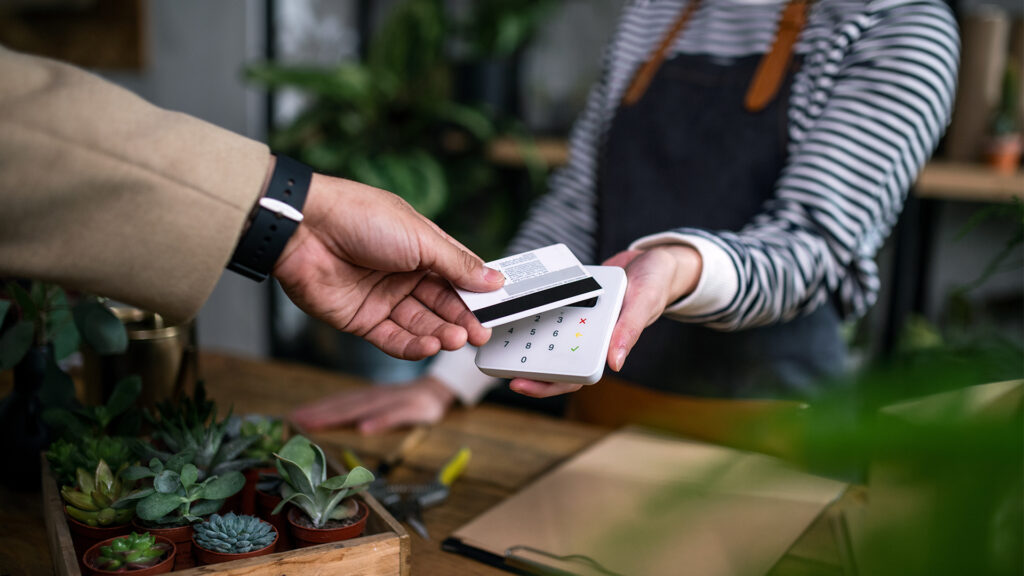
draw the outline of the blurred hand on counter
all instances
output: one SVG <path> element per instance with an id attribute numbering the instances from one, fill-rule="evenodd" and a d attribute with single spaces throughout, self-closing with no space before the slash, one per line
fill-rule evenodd
<path id="1" fill-rule="evenodd" d="M 477 346 L 486 342 L 490 334 L 467 309 L 447 281 L 465 289 L 484 292 L 499 289 L 505 280 L 500 272 L 484 267 L 485 263 L 394 194 L 352 181 L 315 174 L 309 190 L 303 221 L 289 241 L 274 268 L 274 274 L 291 300 L 306 312 L 338 329 L 364 338 L 388 354 L 402 359 L 415 360 L 463 346 L 467 341 Z"/>
<path id="2" fill-rule="evenodd" d="M 437 379 L 426 376 L 401 385 L 381 385 L 358 390 L 342 392 L 314 401 L 299 408 L 291 414 L 291 419 L 298 425 L 310 431 L 334 427 L 354 425 L 363 435 L 387 431 L 400 426 L 435 423 L 441 420 L 455 399 L 453 392 Z"/>

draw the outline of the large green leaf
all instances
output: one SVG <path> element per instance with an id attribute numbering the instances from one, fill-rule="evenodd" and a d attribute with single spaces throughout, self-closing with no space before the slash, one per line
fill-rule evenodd
<path id="1" fill-rule="evenodd" d="M 293 503 L 308 512 L 309 509 L 316 509 L 308 495 L 296 492 L 283 498 L 272 511 L 272 515 L 279 514 L 285 507 L 288 503 Z"/>
<path id="2" fill-rule="evenodd" d="M 176 494 L 167 494 L 155 492 L 138 502 L 136 513 L 141 519 L 149 521 L 156 521 L 171 513 L 187 501 L 183 497 Z"/>
<path id="3" fill-rule="evenodd" d="M 34 331 L 34 326 L 31 321 L 22 319 L 0 336 L 0 370 L 12 369 L 25 355 L 33 343 Z"/>
<path id="4" fill-rule="evenodd" d="M 150 468 L 142 466 L 131 466 L 121 472 L 120 476 L 127 481 L 135 481 L 144 478 L 150 478 L 155 476 L 155 474 Z"/>
<path id="5" fill-rule="evenodd" d="M 141 378 L 137 375 L 131 375 L 119 381 L 116 385 L 109 399 L 106 404 L 108 422 L 126 411 L 133 406 L 141 392 L 142 384 Z"/>
<path id="6" fill-rule="evenodd" d="M 57 287 L 52 292 L 50 311 L 46 318 L 46 326 L 47 340 L 53 344 L 55 358 L 60 361 L 78 350 L 80 343 L 80 335 L 75 325 L 65 291 Z"/>
<path id="7" fill-rule="evenodd" d="M 224 499 L 232 496 L 241 490 L 245 483 L 245 478 L 242 473 L 235 471 L 209 480 L 203 485 L 199 494 L 202 498 L 210 500 L 215 499 Z"/>
<path id="8" fill-rule="evenodd" d="M 180 474 L 172 470 L 165 470 L 157 474 L 152 483 L 157 492 L 165 494 L 177 494 L 181 485 L 181 481 Z"/>
<path id="9" fill-rule="evenodd" d="M 75 322 L 83 338 L 97 353 L 102 355 L 123 353 L 127 350 L 128 342 L 127 332 L 122 322 L 105 306 L 99 302 L 90 300 L 82 302 L 75 306 L 73 311 Z"/>
<path id="10" fill-rule="evenodd" d="M 489 118 L 482 112 L 474 108 L 447 101 L 428 103 L 428 110 L 438 118 L 451 123 L 467 131 L 477 139 L 483 142 L 489 141 L 495 137 L 495 127 Z"/>
<path id="11" fill-rule="evenodd" d="M 8 291 L 14 298 L 21 310 L 23 319 L 33 319 L 40 313 L 37 305 L 28 291 L 26 291 L 18 282 L 8 282 L 7 287 Z"/>
<path id="12" fill-rule="evenodd" d="M 217 499 L 215 500 L 201 500 L 190 505 L 188 516 L 193 519 L 209 515 L 219 511 L 223 507 L 224 499 Z"/>
<path id="13" fill-rule="evenodd" d="M 278 460 L 279 469 L 283 467 L 288 475 L 288 483 L 292 488 L 298 492 L 313 495 L 315 490 L 314 484 L 307 475 L 307 472 L 290 460 L 280 456 L 279 455 Z"/>
<path id="14" fill-rule="evenodd" d="M 183 466 L 180 475 L 180 480 L 182 485 L 186 490 L 192 487 L 197 480 L 199 473 L 197 468 L 192 464 L 187 464 Z"/>
<path id="15" fill-rule="evenodd" d="M 288 440 L 276 455 L 280 458 L 286 459 L 290 461 L 306 474 L 306 471 L 312 469 L 316 454 L 311 447 L 312 443 L 305 436 L 297 435 Z M 279 460 L 277 466 L 279 473 L 286 482 L 290 480 L 288 472 Z"/>
<path id="16" fill-rule="evenodd" d="M 143 487 L 135 490 L 123 496 L 112 504 L 112 507 L 116 509 L 122 509 L 133 508 L 136 504 L 137 501 L 144 499 L 155 493 L 154 489 L 150 487 Z"/>
<path id="17" fill-rule="evenodd" d="M 334 490 L 345 489 L 369 483 L 374 480 L 374 474 L 367 469 L 361 466 L 357 466 L 347 474 L 334 476 L 321 484 L 321 486 L 330 490 Z"/>

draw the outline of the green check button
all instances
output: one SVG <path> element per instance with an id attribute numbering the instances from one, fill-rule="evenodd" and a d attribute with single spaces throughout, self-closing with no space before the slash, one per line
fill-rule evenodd
<path id="1" fill-rule="evenodd" d="M 579 346 L 576 346 L 569 349 L 574 352 L 578 350 L 579 348 Z"/>

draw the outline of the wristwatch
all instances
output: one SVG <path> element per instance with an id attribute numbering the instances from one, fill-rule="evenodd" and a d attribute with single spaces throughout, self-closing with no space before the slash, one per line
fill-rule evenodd
<path id="1" fill-rule="evenodd" d="M 308 166 L 284 155 L 276 155 L 276 164 L 266 193 L 258 202 L 250 224 L 242 236 L 227 266 L 228 269 L 260 282 L 268 277 L 288 241 L 303 219 L 302 211 L 314 171 Z"/>

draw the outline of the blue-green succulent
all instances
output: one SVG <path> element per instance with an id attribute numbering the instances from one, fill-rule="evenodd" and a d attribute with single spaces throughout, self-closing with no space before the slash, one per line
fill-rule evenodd
<path id="1" fill-rule="evenodd" d="M 271 545 L 276 537 L 276 533 L 270 524 L 252 516 L 244 515 L 238 515 L 230 512 L 225 515 L 213 514 L 207 521 L 193 525 L 195 542 L 207 550 L 223 553 L 244 553 L 263 549 Z"/>

